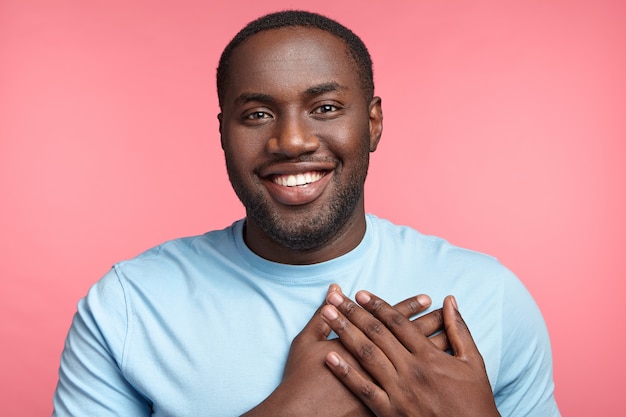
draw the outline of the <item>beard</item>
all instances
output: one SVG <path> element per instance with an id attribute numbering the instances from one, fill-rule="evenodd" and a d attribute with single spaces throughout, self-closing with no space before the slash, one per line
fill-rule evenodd
<path id="1" fill-rule="evenodd" d="M 340 232 L 348 220 L 353 214 L 362 198 L 364 190 L 364 185 L 369 163 L 369 150 L 365 149 L 364 155 L 359 156 L 360 161 L 348 177 L 341 179 L 341 175 L 335 175 L 332 179 L 334 186 L 334 192 L 329 201 L 323 208 L 312 214 L 303 208 L 300 216 L 296 215 L 298 208 L 294 207 L 294 215 L 287 218 L 274 209 L 275 203 L 260 190 L 254 191 L 247 187 L 238 172 L 226 161 L 228 175 L 233 188 L 238 197 L 246 209 L 247 216 L 255 221 L 264 232 L 273 240 L 279 244 L 290 249 L 306 251 L 316 249 L 324 245 Z"/>

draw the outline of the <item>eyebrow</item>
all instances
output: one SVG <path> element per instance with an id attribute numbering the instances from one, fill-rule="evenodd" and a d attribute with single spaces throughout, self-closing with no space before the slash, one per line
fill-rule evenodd
<path id="1" fill-rule="evenodd" d="M 309 99 L 322 94 L 330 92 L 349 89 L 347 87 L 335 82 L 328 82 L 326 83 L 322 83 L 308 88 L 300 95 L 305 99 Z M 274 102 L 275 100 L 274 96 L 263 93 L 242 93 L 236 98 L 235 102 L 239 104 L 243 104 L 254 101 L 261 102 Z"/>
<path id="2" fill-rule="evenodd" d="M 344 86 L 336 82 L 327 82 L 329 83 L 324 83 L 313 86 L 307 89 L 302 95 L 305 99 L 314 97 L 328 92 L 332 92 L 340 90 L 346 90 L 349 88 L 346 86 Z"/>
<path id="3" fill-rule="evenodd" d="M 270 102 L 274 101 L 274 97 L 270 95 L 262 93 L 242 93 L 236 98 L 235 103 L 244 104 L 253 101 L 266 102 Z"/>

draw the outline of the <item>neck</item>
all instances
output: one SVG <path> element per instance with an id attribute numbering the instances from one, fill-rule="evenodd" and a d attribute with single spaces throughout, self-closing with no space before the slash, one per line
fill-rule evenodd
<path id="1" fill-rule="evenodd" d="M 249 248 L 258 255 L 268 260 L 279 263 L 297 265 L 304 265 L 324 262 L 342 256 L 357 247 L 365 235 L 366 223 L 364 210 L 361 206 L 344 224 L 329 240 L 318 247 L 304 250 L 289 248 L 277 242 L 269 236 L 248 216 L 244 230 L 244 241 Z"/>

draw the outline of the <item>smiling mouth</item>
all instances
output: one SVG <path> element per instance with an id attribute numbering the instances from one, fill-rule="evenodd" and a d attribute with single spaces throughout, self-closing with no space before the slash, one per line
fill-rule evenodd
<path id="1" fill-rule="evenodd" d="M 312 171 L 303 173 L 286 175 L 276 175 L 272 177 L 272 182 L 282 186 L 291 187 L 301 187 L 319 181 L 327 174 L 322 171 Z"/>

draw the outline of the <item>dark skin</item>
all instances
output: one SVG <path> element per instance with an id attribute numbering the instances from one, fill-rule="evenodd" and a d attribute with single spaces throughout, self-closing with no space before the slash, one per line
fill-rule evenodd
<path id="1" fill-rule="evenodd" d="M 449 354 L 434 346 L 422 332 L 416 331 L 414 324 L 383 300 L 365 291 L 360 291 L 356 296 L 359 306 L 338 292 L 330 293 L 327 298 L 329 305 L 323 306 L 322 315 L 327 323 L 338 335 L 343 345 L 353 355 L 347 359 L 341 351 L 329 352 L 326 357 L 326 363 L 336 376 L 379 417 L 388 416 L 471 416 L 480 417 L 499 416 L 491 390 L 482 358 L 458 310 L 454 296 L 446 297 L 442 310 L 444 326 L 453 354 Z M 353 358 L 357 359 L 359 366 L 352 366 Z"/>
<path id="2" fill-rule="evenodd" d="M 229 78 L 219 119 L 221 138 L 230 179 L 247 212 L 245 235 L 246 244 L 258 255 L 275 262 L 291 264 L 312 264 L 334 259 L 354 249 L 362 240 L 366 228 L 363 189 L 370 153 L 376 150 L 382 131 L 382 109 L 380 97 L 367 98 L 363 91 L 354 64 L 348 55 L 343 41 L 321 30 L 297 27 L 265 31 L 251 37 L 233 52 Z M 245 416 L 425 416 L 430 415 L 493 416 L 497 413 L 481 357 L 457 311 L 447 299 L 442 312 L 412 321 L 408 319 L 428 306 L 414 297 L 392 307 L 380 300 L 365 302 L 361 293 L 360 306 L 343 296 L 339 288 L 332 287 L 325 305 L 293 341 L 281 384 L 261 403 Z M 326 340 L 331 328 L 340 336 L 338 340 Z M 443 325 L 446 331 L 439 336 L 429 337 Z M 445 353 L 448 337 L 454 353 Z"/>
<path id="3" fill-rule="evenodd" d="M 219 115 L 221 138 L 231 182 L 247 209 L 245 241 L 256 254 L 275 262 L 293 264 L 309 264 L 327 261 L 349 252 L 359 244 L 365 234 L 365 214 L 362 190 L 369 160 L 369 153 L 375 151 L 382 132 L 382 111 L 380 97 L 366 98 L 342 41 L 323 31 L 303 28 L 287 28 L 262 32 L 250 38 L 234 51 L 222 111 Z M 303 238 L 319 233 L 324 236 L 315 246 L 304 249 L 292 247 L 268 233 L 264 224 L 266 219 L 276 219 L 270 227 L 302 234 Z M 308 184 L 296 187 L 280 186 L 276 181 L 298 175 L 315 174 L 323 176 Z M 353 205 L 337 210 L 354 188 L 359 192 Z M 259 206 L 267 209 L 261 214 L 256 213 Z"/>
<path id="4" fill-rule="evenodd" d="M 281 383 L 267 399 L 243 416 L 249 417 L 256 416 L 331 416 L 335 417 L 350 416 L 374 416 L 373 412 L 338 379 L 331 372 L 324 364 L 325 357 L 332 352 L 339 352 L 350 364 L 355 369 L 365 372 L 338 339 L 326 340 L 331 330 L 320 313 L 323 305 L 315 313 L 309 322 L 292 343 Z M 431 299 L 423 294 L 400 302 L 392 308 L 407 319 L 427 309 L 431 303 Z M 413 321 L 412 326 L 421 333 L 430 335 L 442 329 L 443 323 L 442 309 L 438 309 Z M 445 333 L 440 333 L 428 339 L 434 348 L 443 351 L 449 346 Z M 329 293 L 340 292 L 339 286 L 331 286 Z"/>

